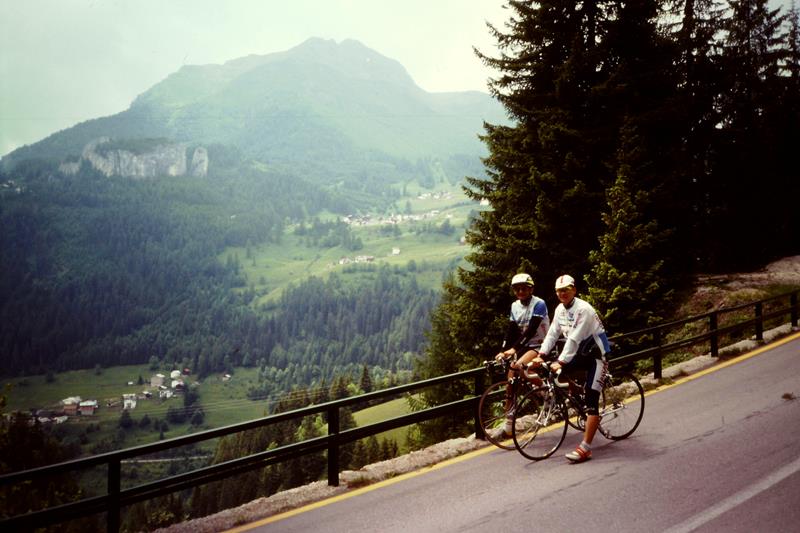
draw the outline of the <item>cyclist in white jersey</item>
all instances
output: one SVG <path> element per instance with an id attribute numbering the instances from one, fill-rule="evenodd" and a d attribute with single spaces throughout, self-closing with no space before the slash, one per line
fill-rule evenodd
<path id="1" fill-rule="evenodd" d="M 561 369 L 568 372 L 585 371 L 586 379 L 584 387 L 585 393 L 587 418 L 583 441 L 574 451 L 567 454 L 566 458 L 575 463 L 586 461 L 591 458 L 591 444 L 599 424 L 599 399 L 603 381 L 607 368 L 605 356 L 611 349 L 602 323 L 596 311 L 588 302 L 576 297 L 575 281 L 570 275 L 563 275 L 556 279 L 555 288 L 560 303 L 555 309 L 552 323 L 540 348 L 536 362 L 541 362 L 541 355 L 547 355 L 556 345 L 556 341 L 563 335 L 567 340 L 557 359 L 550 364 L 552 370 L 557 372 Z"/>
<path id="2" fill-rule="evenodd" d="M 542 299 L 533 295 L 534 282 L 531 276 L 526 273 L 519 273 L 512 277 L 511 286 L 517 299 L 512 303 L 507 330 L 501 351 L 494 358 L 499 361 L 504 358 L 516 357 L 516 361 L 511 365 L 515 368 L 520 368 L 535 358 L 537 354 L 535 348 L 540 345 L 550 325 L 549 317 L 546 304 Z M 506 436 L 511 436 L 511 419 L 506 419 L 503 431 Z M 514 374 L 513 369 L 508 376 L 510 380 Z"/>

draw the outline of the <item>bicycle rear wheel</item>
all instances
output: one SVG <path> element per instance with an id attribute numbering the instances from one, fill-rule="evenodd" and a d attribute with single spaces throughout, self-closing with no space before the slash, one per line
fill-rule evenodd
<path id="1" fill-rule="evenodd" d="M 645 401 L 643 387 L 636 377 L 627 373 L 608 376 L 604 388 L 604 400 L 601 411 L 600 432 L 607 438 L 614 440 L 624 439 L 631 435 L 637 428 L 643 417 Z"/>
<path id="2" fill-rule="evenodd" d="M 480 423 L 487 441 L 502 449 L 509 450 L 514 449 L 513 443 L 509 440 L 510 435 L 503 434 L 503 427 L 506 421 L 507 417 L 511 417 L 511 412 L 513 405 L 513 399 L 507 400 L 507 388 L 510 383 L 506 380 L 491 385 L 482 395 L 479 404 L 479 415 Z"/>
<path id="3" fill-rule="evenodd" d="M 514 409 L 512 437 L 516 449 L 526 458 L 532 460 L 539 460 L 547 458 L 557 450 L 565 438 L 567 430 L 567 424 L 565 419 L 562 415 L 562 406 L 556 402 L 553 393 L 545 388 L 535 388 L 519 398 Z"/>

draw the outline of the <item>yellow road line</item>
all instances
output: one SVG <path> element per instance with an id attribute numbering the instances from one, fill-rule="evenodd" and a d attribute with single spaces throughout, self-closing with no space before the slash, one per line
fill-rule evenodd
<path id="1" fill-rule="evenodd" d="M 294 509 L 281 513 L 241 526 L 228 530 L 227 533 L 238 533 L 291 517 L 292 516 L 354 497 L 364 493 L 430 472 L 463 461 L 498 450 L 495 446 L 490 444 L 487 446 L 421 469 L 406 473 L 363 487 Z M 670 384 L 662 385 L 645 393 L 646 396 L 668 389 L 754 357 L 768 350 L 800 338 L 800 332 L 798 332 L 739 356 L 676 380 Z"/>
<path id="2" fill-rule="evenodd" d="M 287 518 L 304 512 L 350 498 L 361 494 L 433 471 L 481 455 L 497 450 L 496 446 L 490 445 L 464 454 L 421 469 L 409 472 L 338 495 L 316 502 L 248 524 L 227 531 L 233 533 L 241 532 Z"/>

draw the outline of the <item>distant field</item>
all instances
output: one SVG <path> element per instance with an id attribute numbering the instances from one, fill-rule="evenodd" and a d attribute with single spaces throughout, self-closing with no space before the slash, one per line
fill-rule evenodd
<path id="1" fill-rule="evenodd" d="M 406 398 L 400 398 L 361 410 L 353 414 L 358 426 L 363 426 L 407 414 L 411 411 Z M 388 438 L 396 441 L 400 450 L 405 451 L 406 440 L 408 427 L 397 428 L 377 435 L 378 441 Z"/>
<path id="2" fill-rule="evenodd" d="M 151 427 L 141 429 L 138 424 L 146 414 L 151 420 L 165 420 L 168 407 L 183 408 L 183 396 L 175 396 L 167 400 L 151 399 L 138 401 L 136 408 L 130 412 L 135 426 L 120 434 L 119 426 L 122 394 L 139 393 L 148 388 L 150 377 L 157 372 L 168 375 L 168 370 L 150 371 L 147 364 L 104 369 L 97 375 L 94 370 L 70 371 L 56 374 L 53 383 L 46 383 L 44 375 L 30 376 L 5 380 L 0 383 L 11 385 L 5 392 L 8 402 L 6 412 L 53 408 L 59 407 L 62 399 L 72 396 L 79 396 L 85 400 L 98 400 L 99 407 L 94 416 L 74 417 L 62 427 L 66 434 L 78 435 L 85 432 L 90 423 L 99 425 L 99 430 L 86 434 L 88 441 L 85 452 L 96 442 L 124 434 L 124 448 L 156 441 L 160 434 Z M 185 383 L 195 383 L 205 415 L 204 424 L 193 428 L 189 423 L 169 425 L 165 438 L 173 438 L 201 430 L 221 427 L 266 416 L 271 406 L 269 399 L 253 401 L 246 398 L 247 387 L 255 383 L 257 369 L 238 368 L 230 381 L 223 381 L 221 375 L 212 375 L 198 383 L 196 376 L 184 376 Z M 406 398 L 400 398 L 356 412 L 354 416 L 359 426 L 377 422 L 409 412 Z M 387 437 L 396 440 L 402 450 L 406 440 L 406 428 L 399 428 L 379 435 L 379 439 Z M 201 446 L 208 451 L 214 450 L 214 441 Z M 136 385 L 139 375 L 145 380 L 145 385 Z M 115 402 L 116 406 L 107 406 L 108 401 Z M 133 381 L 134 385 L 127 385 L 127 381 Z"/>
<path id="3" fill-rule="evenodd" d="M 87 435 L 91 444 L 116 435 L 122 410 L 121 405 L 122 394 L 139 393 L 149 388 L 150 377 L 158 372 L 168 376 L 169 370 L 150 371 L 147 365 L 115 367 L 103 370 L 97 375 L 94 370 L 71 371 L 55 374 L 55 381 L 47 384 L 43 375 L 3 380 L 2 384 L 11 386 L 5 392 L 8 402 L 6 411 L 28 411 L 32 409 L 58 408 L 62 399 L 72 396 L 79 396 L 85 400 L 98 400 L 99 407 L 94 416 L 72 418 L 63 429 L 68 432 L 81 432 L 91 423 L 100 424 L 100 430 Z M 184 376 L 184 381 L 191 386 L 195 383 L 205 415 L 204 423 L 198 427 L 192 427 L 189 423 L 171 424 L 164 438 L 176 437 L 200 430 L 224 426 L 265 416 L 268 408 L 266 401 L 250 401 L 245 395 L 251 379 L 255 380 L 256 369 L 238 369 L 232 380 L 223 383 L 221 375 L 211 375 L 201 382 L 197 382 L 197 376 Z M 136 408 L 130 411 L 135 426 L 124 432 L 125 447 L 155 441 L 159 434 L 150 428 L 138 428 L 138 422 L 146 415 L 152 420 L 165 420 L 168 407 L 183 408 L 183 396 L 177 395 L 165 400 L 160 400 L 155 393 L 152 399 L 138 400 Z M 139 375 L 144 379 L 144 385 L 137 385 Z M 117 404 L 109 407 L 109 401 Z M 131 380 L 135 385 L 126 385 Z"/>
<path id="4" fill-rule="evenodd" d="M 288 228 L 280 244 L 267 244 L 249 247 L 230 247 L 218 256 L 223 263 L 230 257 L 237 257 L 248 285 L 254 287 L 259 296 L 254 303 L 263 304 L 275 301 L 290 283 L 297 283 L 311 276 L 325 278 L 332 272 L 344 272 L 346 267 L 337 263 L 344 257 L 353 259 L 358 255 L 374 257 L 374 264 L 405 268 L 411 260 L 421 267 L 416 275 L 418 284 L 437 290 L 441 286 L 442 274 L 463 260 L 470 249 L 460 243 L 469 214 L 481 207 L 467 199 L 460 187 L 449 185 L 433 192 L 441 193 L 439 198 L 429 197 L 421 199 L 416 196 L 432 191 L 409 188 L 413 194 L 396 202 L 400 208 L 398 212 L 404 212 L 407 204 L 412 214 L 427 216 L 424 220 L 403 222 L 399 225 L 401 236 L 387 236 L 381 233 L 379 224 L 350 226 L 353 233 L 363 241 L 363 249 L 351 251 L 338 246 L 330 248 L 312 248 L 305 245 L 302 238 L 295 236 L 293 227 Z M 414 232 L 427 225 L 440 226 L 446 219 L 453 228 L 451 235 Z M 339 217 L 328 213 L 323 218 L 329 220 Z M 400 249 L 398 255 L 392 253 L 394 248 Z"/>

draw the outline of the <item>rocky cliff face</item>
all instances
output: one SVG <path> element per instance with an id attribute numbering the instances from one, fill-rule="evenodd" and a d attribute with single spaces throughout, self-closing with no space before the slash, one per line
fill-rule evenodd
<path id="1" fill-rule="evenodd" d="M 86 161 L 99 171 L 107 176 L 116 175 L 140 179 L 162 176 L 177 176 L 190 175 L 198 177 L 206 177 L 208 169 L 208 154 L 205 148 L 199 147 L 194 150 L 190 159 L 187 155 L 187 144 L 181 143 L 159 142 L 146 150 L 135 153 L 127 149 L 103 149 L 103 146 L 112 142 L 108 137 L 102 137 L 87 144 L 82 152 L 81 159 Z M 80 167 L 80 163 L 63 163 L 59 169 L 66 174 L 75 174 Z"/>
<path id="2" fill-rule="evenodd" d="M 189 171 L 192 176 L 203 177 L 207 175 L 209 160 L 206 148 L 202 147 L 197 147 L 194 151 Z"/>

